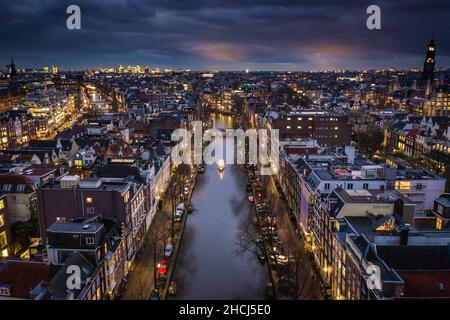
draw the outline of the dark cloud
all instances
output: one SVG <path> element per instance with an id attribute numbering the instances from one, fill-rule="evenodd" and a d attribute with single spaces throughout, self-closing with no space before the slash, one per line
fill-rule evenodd
<path id="1" fill-rule="evenodd" d="M 187 67 L 199 69 L 274 69 L 304 70 L 328 68 L 376 68 L 394 66 L 402 68 L 421 66 L 427 41 L 434 35 L 438 47 L 437 66 L 449 67 L 450 58 L 450 0 L 387 0 L 381 1 L 347 0 L 335 1 L 291 0 L 152 0 L 148 1 L 126 0 L 79 0 L 75 1 L 55 0 L 28 0 L 12 1 L 0 0 L 0 60 L 5 62 L 12 53 L 20 65 L 33 66 L 55 64 L 65 68 L 81 68 L 101 65 L 136 64 L 155 66 Z M 365 28 L 366 9 L 369 4 L 378 4 L 382 10 L 382 31 L 370 31 Z M 71 4 L 79 4 L 82 12 L 82 29 L 75 31 L 66 30 L 66 7 Z"/>

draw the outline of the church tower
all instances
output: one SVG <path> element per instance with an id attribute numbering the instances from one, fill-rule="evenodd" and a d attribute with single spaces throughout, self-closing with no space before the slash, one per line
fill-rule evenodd
<path id="1" fill-rule="evenodd" d="M 425 80 L 430 80 L 428 81 L 432 82 L 434 78 L 435 56 L 435 46 L 434 39 L 432 39 L 429 44 L 428 46 L 422 74 L 422 78 Z"/>
<path id="2" fill-rule="evenodd" d="M 10 78 L 13 79 L 15 79 L 17 75 L 17 72 L 15 64 L 13 59 L 11 56 L 11 64 L 6 66 L 10 69 L 9 70 Z"/>

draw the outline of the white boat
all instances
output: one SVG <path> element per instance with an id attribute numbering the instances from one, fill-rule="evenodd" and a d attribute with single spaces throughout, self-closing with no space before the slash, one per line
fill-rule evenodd
<path id="1" fill-rule="evenodd" d="M 175 296 L 177 292 L 177 286 L 175 282 L 173 281 L 172 281 L 169 286 L 168 290 L 168 294 L 171 296 Z"/>
<path id="2" fill-rule="evenodd" d="M 224 171 L 225 167 L 225 163 L 223 159 L 222 159 L 218 161 L 218 169 L 220 172 Z"/>

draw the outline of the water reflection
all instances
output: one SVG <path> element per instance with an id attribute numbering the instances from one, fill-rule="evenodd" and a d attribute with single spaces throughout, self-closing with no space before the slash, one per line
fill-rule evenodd
<path id="1" fill-rule="evenodd" d="M 266 269 L 259 262 L 257 258 L 250 254 L 236 254 L 236 236 L 241 225 L 247 222 L 253 209 L 247 200 L 245 191 L 246 179 L 245 172 L 241 165 L 226 164 L 223 172 L 218 171 L 217 164 L 206 165 L 205 172 L 200 175 L 192 198 L 194 211 L 188 218 L 174 277 L 178 287 L 177 299 L 265 299 Z M 233 121 L 230 116 L 217 115 L 213 119 L 215 128 L 231 128 Z"/>

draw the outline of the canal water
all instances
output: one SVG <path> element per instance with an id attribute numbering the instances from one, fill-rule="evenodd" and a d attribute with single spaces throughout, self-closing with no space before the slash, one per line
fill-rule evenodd
<path id="1" fill-rule="evenodd" d="M 265 284 L 268 277 L 267 270 L 252 253 L 239 253 L 239 247 L 236 240 L 241 226 L 249 220 L 253 207 L 248 203 L 245 188 L 247 180 L 243 165 L 226 165 L 223 174 L 218 173 L 217 165 L 207 165 L 204 173 L 199 175 L 191 201 L 194 211 L 188 218 L 176 266 L 174 277 L 178 290 L 177 295 L 172 299 L 265 299 Z M 214 128 L 232 128 L 233 122 L 230 116 L 217 115 L 213 117 Z M 225 142 L 232 144 L 231 139 Z"/>

